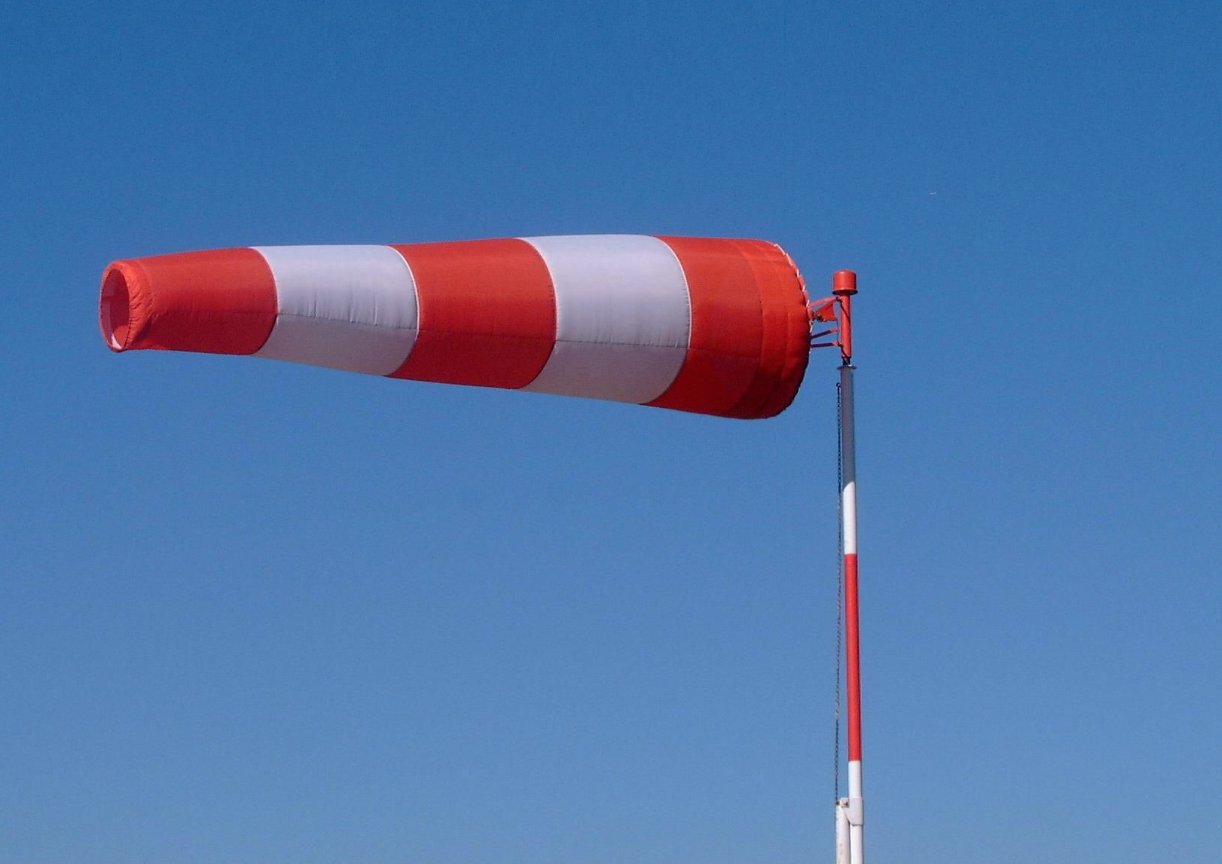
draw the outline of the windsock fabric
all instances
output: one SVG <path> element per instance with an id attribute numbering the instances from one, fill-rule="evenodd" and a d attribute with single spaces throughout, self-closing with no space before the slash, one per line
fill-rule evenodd
<path id="1" fill-rule="evenodd" d="M 808 357 L 810 315 L 802 280 L 792 261 L 778 246 L 763 241 L 623 235 L 588 235 L 402 245 L 257 247 L 173 254 L 113 262 L 103 275 L 100 309 L 102 334 L 112 351 L 151 349 L 260 356 L 395 378 L 504 388 L 619 401 L 727 417 L 760 418 L 774 416 L 791 404 L 802 381 Z"/>

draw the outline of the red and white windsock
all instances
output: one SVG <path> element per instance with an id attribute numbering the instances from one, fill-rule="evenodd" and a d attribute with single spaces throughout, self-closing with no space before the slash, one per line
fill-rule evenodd
<path id="1" fill-rule="evenodd" d="M 261 356 L 396 378 L 514 389 L 627 402 L 728 417 L 761 418 L 777 415 L 793 401 L 807 366 L 810 315 L 802 280 L 793 262 L 778 246 L 763 241 L 619 235 L 542 237 L 407 245 L 257 247 L 185 253 L 117 261 L 106 269 L 101 287 L 100 324 L 111 350 L 154 349 Z"/>

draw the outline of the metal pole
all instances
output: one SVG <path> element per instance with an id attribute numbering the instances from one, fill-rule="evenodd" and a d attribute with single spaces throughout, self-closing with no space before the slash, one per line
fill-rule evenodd
<path id="1" fill-rule="evenodd" d="M 841 501 L 844 558 L 843 562 L 848 740 L 848 797 L 841 807 L 848 822 L 850 864 L 864 864 L 860 656 L 857 542 L 857 507 L 855 457 L 854 368 L 852 364 L 851 299 L 856 292 L 856 275 L 851 271 L 838 271 L 833 278 L 833 292 L 837 299 L 842 363 L 840 370 L 841 402 L 841 452 L 842 478 Z"/>
<path id="2" fill-rule="evenodd" d="M 846 809 L 850 827 L 850 864 L 863 864 L 863 813 L 860 658 L 855 464 L 853 366 L 845 364 L 840 369 L 842 408 L 841 426 L 843 485 L 841 492 L 844 545 L 844 583 L 848 743 L 848 801 Z"/>

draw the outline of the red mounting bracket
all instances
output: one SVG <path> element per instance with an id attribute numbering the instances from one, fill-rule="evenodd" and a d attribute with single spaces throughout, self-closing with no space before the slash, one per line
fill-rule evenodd
<path id="1" fill-rule="evenodd" d="M 810 339 L 815 340 L 834 334 L 838 337 L 835 341 L 823 342 L 812 341 L 811 348 L 840 347 L 841 353 L 842 365 L 850 365 L 852 356 L 851 310 L 851 299 L 857 292 L 855 271 L 841 270 L 833 274 L 833 295 L 814 302 L 809 305 L 813 322 L 829 323 L 836 322 L 836 327 L 812 333 Z"/>

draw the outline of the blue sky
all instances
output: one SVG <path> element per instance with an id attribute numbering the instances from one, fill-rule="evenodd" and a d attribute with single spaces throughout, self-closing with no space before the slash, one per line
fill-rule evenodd
<path id="1" fill-rule="evenodd" d="M 399 382 L 241 358 L 107 352 L 94 314 L 101 269 L 114 258 L 230 245 L 413 242 L 556 233 L 618 232 L 760 237 L 782 243 L 820 295 L 837 267 L 856 268 L 867 844 L 871 860 L 919 862 L 1212 862 L 1222 858 L 1222 581 L 1222 349 L 1215 335 L 1222 281 L 1222 8 L 1215 3 L 476 4 L 16 3 L 0 7 L 0 204 L 7 278 L 0 421 L 0 858 L 7 862 L 800 862 L 831 855 L 831 730 L 836 550 L 834 364 L 817 353 L 795 406 L 771 422 L 728 421 L 577 400 Z"/>

